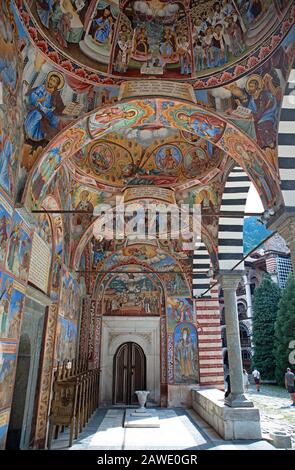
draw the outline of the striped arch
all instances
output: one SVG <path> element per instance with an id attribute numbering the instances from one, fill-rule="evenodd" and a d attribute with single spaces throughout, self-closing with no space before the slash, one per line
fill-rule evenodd
<path id="1" fill-rule="evenodd" d="M 210 277 L 205 272 L 205 271 L 209 272 L 211 265 L 210 257 L 207 249 L 204 243 L 200 242 L 197 249 L 194 250 L 193 259 L 193 274 L 192 278 L 193 288 L 193 298 L 205 297 L 211 297 L 210 287 L 211 281 Z"/>
<path id="2" fill-rule="evenodd" d="M 218 248 L 219 256 L 219 267 L 220 271 L 233 269 L 236 264 L 243 259 L 243 232 L 244 216 L 236 217 L 232 217 L 220 217 L 219 222 Z M 222 198 L 220 212 L 226 212 L 237 213 L 244 212 L 250 185 L 250 181 L 244 170 L 240 166 L 235 166 L 229 173 Z M 244 267 L 244 263 L 241 263 L 237 269 L 242 270 Z"/>
<path id="3" fill-rule="evenodd" d="M 282 193 L 286 209 L 295 210 L 295 123 L 295 60 L 294 60 L 288 83 L 284 95 L 279 125 L 278 144 L 278 159 Z"/>

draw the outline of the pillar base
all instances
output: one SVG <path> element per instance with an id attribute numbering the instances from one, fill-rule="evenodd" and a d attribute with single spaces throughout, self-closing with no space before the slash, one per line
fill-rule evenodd
<path id="1" fill-rule="evenodd" d="M 239 394 L 231 393 L 225 398 L 224 403 L 228 406 L 234 408 L 242 408 L 240 407 L 246 408 L 250 408 L 254 407 L 254 406 L 253 402 L 249 401 L 244 394 Z"/>

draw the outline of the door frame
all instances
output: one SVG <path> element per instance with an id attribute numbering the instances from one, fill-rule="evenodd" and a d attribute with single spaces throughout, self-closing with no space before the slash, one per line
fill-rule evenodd
<path id="1" fill-rule="evenodd" d="M 119 346 L 124 343 L 130 342 L 137 343 L 142 349 L 146 358 L 146 389 L 150 391 L 149 398 L 154 401 L 156 405 L 160 405 L 160 388 L 160 363 L 161 359 L 160 334 L 160 317 L 154 317 L 150 318 L 144 317 L 131 317 L 114 316 L 112 317 L 102 317 L 101 342 L 101 356 L 100 367 L 101 371 L 100 378 L 99 403 L 103 406 L 108 406 L 112 405 L 113 377 L 113 364 L 114 356 Z"/>

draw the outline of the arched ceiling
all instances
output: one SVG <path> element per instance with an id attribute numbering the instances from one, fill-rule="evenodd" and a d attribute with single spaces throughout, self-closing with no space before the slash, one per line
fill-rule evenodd
<path id="1" fill-rule="evenodd" d="M 111 164 L 115 165 L 118 174 L 113 176 L 114 180 L 107 187 L 121 187 L 131 183 L 133 175 L 129 176 L 132 170 L 138 182 L 142 172 L 145 178 L 159 176 L 165 177 L 167 180 L 157 180 L 159 185 L 166 186 L 169 178 L 172 187 L 171 178 L 175 180 L 175 184 L 179 190 L 186 188 L 188 179 L 194 179 L 199 170 L 194 167 L 192 151 L 195 143 L 207 150 L 209 161 L 209 154 L 216 145 L 215 156 L 227 153 L 242 166 L 261 193 L 263 201 L 267 206 L 279 200 L 280 195 L 276 169 L 267 162 L 264 154 L 256 143 L 235 126 L 222 117 L 199 106 L 174 100 L 152 99 L 132 100 L 97 110 L 81 119 L 52 140 L 38 160 L 27 183 L 27 201 L 30 206 L 35 206 L 45 195 L 51 180 L 65 162 L 70 162 L 81 170 L 86 160 L 86 170 L 92 172 L 92 176 L 81 175 L 79 181 L 84 184 L 95 183 L 97 179 L 106 183 L 107 176 L 111 179 Z M 119 135 L 127 132 L 136 133 L 158 131 L 166 127 L 171 135 L 158 146 L 156 142 L 148 155 L 143 147 L 137 142 L 138 154 L 140 150 L 146 158 L 141 163 L 137 172 L 133 167 L 139 163 L 134 160 L 136 153 L 132 147 L 136 144 L 135 140 L 123 138 L 121 150 L 117 155 Z M 183 143 L 173 144 L 174 133 L 180 133 Z M 185 142 L 185 136 L 190 136 L 190 140 L 195 142 Z M 198 166 L 201 159 L 199 149 Z M 277 182 L 276 189 L 273 181 Z"/>
<path id="2" fill-rule="evenodd" d="M 145 126 L 108 134 L 105 139 L 96 140 L 87 145 L 70 158 L 68 166 L 77 177 L 78 173 L 94 180 L 96 186 L 103 186 L 108 190 L 113 191 L 132 186 L 145 185 L 167 186 L 175 189 L 184 183 L 192 186 L 208 180 L 217 173 L 223 157 L 226 158 L 226 153 L 217 147 L 198 137 L 193 141 L 191 134 L 182 132 L 177 129 L 162 127 Z"/>
<path id="3" fill-rule="evenodd" d="M 281 41 L 291 26 L 289 9 L 293 0 L 259 0 L 246 2 L 242 0 L 180 0 L 176 1 L 164 0 L 63 0 L 59 1 L 51 0 L 24 1 L 19 0 L 18 5 L 21 16 L 34 42 L 44 54 L 66 71 L 94 83 L 117 83 L 126 78 L 136 79 L 153 77 L 177 80 L 190 80 L 199 88 L 206 88 L 226 83 L 238 78 L 255 67 L 269 56 Z"/>

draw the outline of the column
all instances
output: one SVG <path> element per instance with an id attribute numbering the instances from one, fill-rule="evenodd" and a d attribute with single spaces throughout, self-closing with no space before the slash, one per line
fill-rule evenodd
<path id="1" fill-rule="evenodd" d="M 243 277 L 244 284 L 246 293 L 247 309 L 247 318 L 252 319 L 253 314 L 252 305 L 252 298 L 251 294 L 250 283 L 247 275 L 246 273 Z"/>
<path id="2" fill-rule="evenodd" d="M 225 403 L 229 406 L 234 407 L 253 407 L 253 403 L 246 398 L 244 394 L 242 367 L 242 362 L 240 340 L 238 315 L 236 295 L 236 290 L 241 279 L 245 272 L 243 271 L 221 271 L 218 275 L 218 279 L 224 292 L 224 299 L 225 319 L 228 355 L 231 391 L 229 396 L 225 399 Z"/>
<path id="3" fill-rule="evenodd" d="M 274 227 L 277 231 L 284 239 L 290 251 L 291 260 L 293 268 L 293 273 L 295 273 L 295 216 L 285 216 L 283 221 L 281 224 Z"/>

